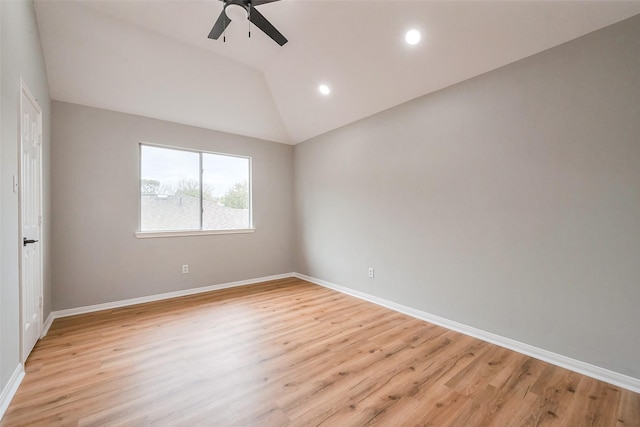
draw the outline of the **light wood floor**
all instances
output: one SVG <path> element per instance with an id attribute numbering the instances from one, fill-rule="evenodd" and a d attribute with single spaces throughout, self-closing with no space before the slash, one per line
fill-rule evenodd
<path id="1" fill-rule="evenodd" d="M 443 328 L 294 278 L 56 320 L 45 338 L 38 343 L 26 365 L 26 375 L 0 426 L 76 425 L 89 426 L 361 426 L 373 424 L 391 426 L 640 426 L 640 395 L 589 378 Z"/>

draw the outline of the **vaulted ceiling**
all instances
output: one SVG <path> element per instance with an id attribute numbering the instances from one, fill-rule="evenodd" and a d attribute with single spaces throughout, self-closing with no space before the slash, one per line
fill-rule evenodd
<path id="1" fill-rule="evenodd" d="M 220 0 L 125 1 L 76 1 L 39 0 L 35 4 L 52 99 L 150 117 L 279 142 L 294 144 L 399 104 L 513 62 L 640 13 L 640 1 L 514 1 L 284 0 L 258 6 L 258 10 L 290 40 L 282 48 L 254 27 L 248 38 L 248 23 L 233 21 L 226 31 L 226 42 L 206 38 L 223 6 Z M 404 42 L 404 33 L 413 27 L 422 33 L 421 43 L 411 47 Z M 325 97 L 317 91 L 320 83 L 330 85 L 331 94 Z"/>

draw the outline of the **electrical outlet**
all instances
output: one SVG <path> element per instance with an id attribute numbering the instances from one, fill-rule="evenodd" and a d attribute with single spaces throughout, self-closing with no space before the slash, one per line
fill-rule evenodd
<path id="1" fill-rule="evenodd" d="M 184 264 L 183 266 L 182 264 L 182 273 L 185 274 L 189 272 L 189 268 L 188 264 Z"/>
<path id="2" fill-rule="evenodd" d="M 370 278 L 374 278 L 374 267 L 373 269 L 372 267 L 368 269 L 368 277 Z"/>

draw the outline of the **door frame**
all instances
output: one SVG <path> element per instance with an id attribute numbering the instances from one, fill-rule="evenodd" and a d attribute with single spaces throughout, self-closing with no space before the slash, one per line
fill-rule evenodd
<path id="1" fill-rule="evenodd" d="M 42 146 L 42 109 L 36 99 L 32 94 L 22 77 L 20 77 L 19 107 L 18 122 L 18 172 L 17 179 L 19 184 L 18 197 L 18 229 L 19 267 L 18 278 L 19 282 L 20 342 L 20 360 L 23 366 L 30 354 L 25 354 L 24 345 L 24 333 L 25 315 L 24 304 L 25 292 L 23 280 L 23 218 L 23 163 L 22 135 L 23 129 L 23 116 L 22 112 L 23 104 L 23 94 L 36 107 L 38 114 L 37 126 L 39 139 L 38 144 L 38 150 L 39 160 L 38 164 L 39 207 L 39 229 L 40 227 L 39 240 L 40 261 L 39 270 L 39 282 L 34 290 L 38 294 L 39 300 L 39 313 L 38 335 L 40 338 L 43 330 L 43 300 L 44 262 L 44 252 L 43 213 Z"/>

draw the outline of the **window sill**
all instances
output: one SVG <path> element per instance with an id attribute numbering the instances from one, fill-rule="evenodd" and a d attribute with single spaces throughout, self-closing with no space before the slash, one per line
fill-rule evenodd
<path id="1" fill-rule="evenodd" d="M 135 234 L 138 239 L 153 238 L 181 237 L 192 236 L 212 235 L 231 234 L 241 234 L 252 233 L 256 230 L 253 228 L 249 229 L 242 229 L 220 230 L 201 230 L 179 231 L 155 231 L 145 232 L 137 231 Z"/>

